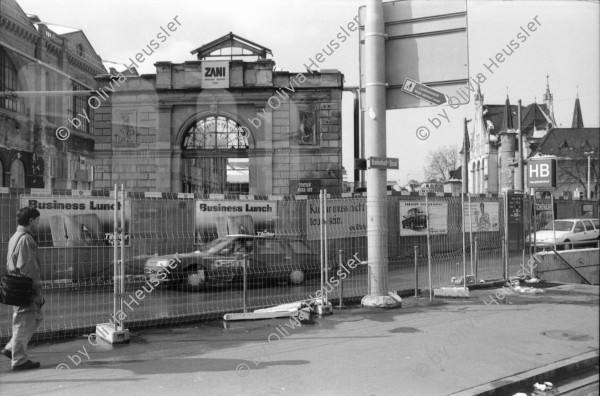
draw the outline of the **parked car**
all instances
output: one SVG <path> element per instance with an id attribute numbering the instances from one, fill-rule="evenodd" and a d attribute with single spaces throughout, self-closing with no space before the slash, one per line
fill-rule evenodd
<path id="1" fill-rule="evenodd" d="M 420 230 L 425 229 L 427 225 L 427 218 L 426 213 L 420 208 L 410 208 L 406 213 L 401 223 L 403 229 Z"/>
<path id="2" fill-rule="evenodd" d="M 147 260 L 144 267 L 145 278 L 155 284 L 180 282 L 186 285 L 190 289 L 197 289 L 207 283 L 230 282 L 243 279 L 244 267 L 246 262 L 246 279 L 263 281 L 270 280 L 286 280 L 292 284 L 300 284 L 308 277 L 320 275 L 320 255 L 311 249 L 304 240 L 260 235 L 230 235 L 215 239 L 198 251 L 182 254 L 176 254 L 153 257 Z M 333 268 L 332 262 L 329 268 Z"/>
<path id="3" fill-rule="evenodd" d="M 568 250 L 580 246 L 582 242 L 589 242 L 600 241 L 600 223 L 599 219 L 582 218 L 577 219 L 562 219 L 554 221 L 554 227 L 551 221 L 541 230 L 535 233 L 536 246 L 547 247 L 556 245 L 559 249 L 563 247 Z M 533 243 L 534 237 L 533 233 L 527 238 L 529 243 Z"/>

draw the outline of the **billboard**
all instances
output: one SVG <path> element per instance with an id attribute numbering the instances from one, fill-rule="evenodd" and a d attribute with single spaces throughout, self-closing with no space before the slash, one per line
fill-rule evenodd
<path id="1" fill-rule="evenodd" d="M 229 88 L 229 61 L 202 61 L 202 89 L 220 89 Z"/>
<path id="2" fill-rule="evenodd" d="M 38 241 L 40 247 L 74 247 L 97 246 L 109 246 L 114 244 L 114 213 L 115 203 L 113 198 L 104 197 L 39 196 L 29 195 L 22 195 L 20 199 L 21 207 L 27 206 L 38 209 L 41 215 L 38 230 Z M 129 227 L 131 216 L 130 202 L 126 199 L 124 208 L 125 228 L 125 237 L 126 245 L 129 245 Z M 117 205 L 121 210 L 121 202 Z"/>
<path id="3" fill-rule="evenodd" d="M 216 201 L 212 200 L 197 200 L 195 204 L 195 230 L 197 242 L 205 242 L 213 239 L 217 236 L 232 234 L 250 234 L 267 231 L 268 232 L 274 232 L 278 213 L 278 205 L 277 201 L 253 201 L 231 200 Z"/>
<path id="4" fill-rule="evenodd" d="M 470 218 L 471 223 L 470 227 L 465 224 L 466 230 L 464 231 L 481 232 L 499 231 L 499 202 L 470 202 L 470 207 L 468 203 L 465 204 L 465 215 L 466 217 L 465 221 L 467 224 Z"/>
<path id="5" fill-rule="evenodd" d="M 363 237 L 367 235 L 366 198 L 348 198 L 343 200 L 335 199 L 331 199 L 327 200 L 326 216 L 327 224 L 327 235 L 328 239 L 335 239 L 351 237 Z M 320 239 L 321 227 L 321 213 L 320 202 L 317 200 L 307 201 L 307 240 L 316 240 Z"/>
<path id="6" fill-rule="evenodd" d="M 425 202 L 411 201 L 403 201 L 399 202 L 400 208 L 399 212 L 400 218 L 400 236 L 412 236 L 427 235 L 427 210 L 429 213 L 429 229 L 430 235 L 444 234 L 448 234 L 448 204 L 444 202 L 429 202 L 427 206 Z"/>

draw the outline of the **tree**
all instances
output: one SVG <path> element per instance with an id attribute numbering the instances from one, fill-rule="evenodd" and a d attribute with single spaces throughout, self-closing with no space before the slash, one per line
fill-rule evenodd
<path id="1" fill-rule="evenodd" d="M 450 172 L 456 169 L 461 163 L 461 158 L 459 154 L 459 147 L 455 145 L 450 146 L 444 146 L 437 150 L 431 151 L 428 153 L 427 160 L 427 164 L 424 168 L 425 178 L 429 181 L 435 181 L 443 183 L 447 182 L 450 177 Z"/>
<path id="2" fill-rule="evenodd" d="M 577 189 L 583 192 L 583 197 L 587 196 L 588 153 L 590 155 L 589 170 L 590 171 L 591 191 L 596 199 L 600 188 L 600 178 L 598 164 L 598 159 L 599 147 L 584 147 L 562 147 L 555 151 L 557 158 L 557 187 L 571 192 Z"/>

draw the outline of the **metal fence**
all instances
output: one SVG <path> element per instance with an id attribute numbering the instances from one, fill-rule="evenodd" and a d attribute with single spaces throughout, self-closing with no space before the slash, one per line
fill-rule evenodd
<path id="1" fill-rule="evenodd" d="M 369 293 L 366 197 L 328 197 L 327 202 L 314 198 L 218 196 L 208 197 L 190 194 L 128 193 L 123 203 L 115 201 L 114 192 L 79 193 L 67 191 L 59 195 L 0 194 L 0 257 L 6 257 L 8 241 L 16 228 L 16 212 L 22 206 L 36 206 L 43 216 L 36 235 L 43 266 L 42 271 L 46 300 L 44 319 L 36 338 L 51 338 L 92 331 L 97 324 L 117 319 L 134 328 L 220 317 L 225 312 L 237 312 L 315 298 L 324 290 L 335 306 L 342 299 L 357 299 Z M 500 279 L 516 272 L 526 251 L 508 252 L 504 247 L 504 202 L 502 197 L 422 196 L 391 195 L 385 198 L 387 223 L 388 285 L 390 291 L 413 291 L 454 285 L 463 287 L 466 274 L 469 281 Z M 0 306 L 0 337 L 4 343 L 11 334 L 12 307 Z M 124 279 L 114 268 L 115 244 L 123 248 Z M 124 283 L 123 304 L 114 307 L 115 281 Z M 124 227 L 115 234 L 115 208 L 123 211 Z M 530 214 L 526 213 L 525 230 L 530 229 Z M 158 262 L 162 267 L 168 274 L 162 276 Z M 115 309 L 120 309 L 119 318 L 115 317 Z M 3 258 L 1 272 L 6 270 Z M 223 235 L 239 235 L 223 239 Z M 210 252 L 205 255 L 192 252 Z"/>

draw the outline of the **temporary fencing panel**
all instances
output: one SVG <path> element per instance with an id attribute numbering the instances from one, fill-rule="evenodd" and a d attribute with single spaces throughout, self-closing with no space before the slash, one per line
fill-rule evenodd
<path id="1" fill-rule="evenodd" d="M 38 233 L 46 300 L 44 311 L 45 320 L 38 330 L 38 337 L 51 337 L 93 330 L 98 322 L 123 321 L 128 328 L 220 317 L 224 313 L 261 308 L 319 297 L 324 290 L 334 305 L 351 297 L 355 301 L 369 292 L 366 197 L 327 197 L 326 205 L 316 197 L 278 197 L 204 196 L 169 193 L 129 193 L 118 208 L 124 210 L 125 226 L 115 242 L 113 234 L 114 192 L 73 193 L 69 191 L 62 194 L 0 194 L 0 254 L 5 258 L 8 240 L 16 228 L 16 212 L 22 206 L 36 206 L 42 214 L 42 226 Z M 419 290 L 453 285 L 463 286 L 463 274 L 471 275 L 477 270 L 477 279 L 503 278 L 504 205 L 500 197 L 429 196 L 388 195 L 384 198 L 387 218 L 388 284 L 389 291 L 412 291 L 415 287 L 415 259 L 417 264 Z M 118 315 L 113 315 L 114 273 L 113 246 L 124 242 L 125 289 Z M 0 337 L 5 341 L 11 334 L 12 309 L 3 305 L 0 309 Z M 322 248 L 326 253 L 327 266 L 321 266 Z M 323 239 L 322 222 L 327 225 L 327 238 Z M 321 268 L 325 269 L 322 283 Z"/>

